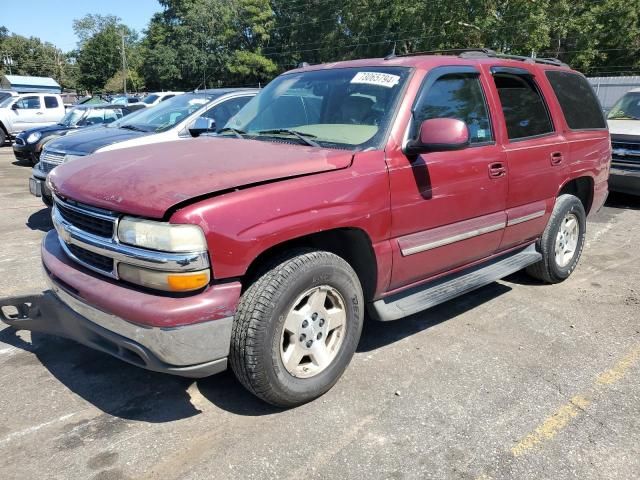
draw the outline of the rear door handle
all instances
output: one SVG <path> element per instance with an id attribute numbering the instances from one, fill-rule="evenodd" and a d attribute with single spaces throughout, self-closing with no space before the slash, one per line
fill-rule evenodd
<path id="1" fill-rule="evenodd" d="M 560 152 L 553 152 L 550 157 L 551 163 L 551 165 L 559 165 L 562 163 L 563 159 L 563 154 Z"/>
<path id="2" fill-rule="evenodd" d="M 497 163 L 492 163 L 488 165 L 489 171 L 489 177 L 492 178 L 500 178 L 505 176 L 507 172 L 506 166 L 501 162 L 495 162 Z"/>

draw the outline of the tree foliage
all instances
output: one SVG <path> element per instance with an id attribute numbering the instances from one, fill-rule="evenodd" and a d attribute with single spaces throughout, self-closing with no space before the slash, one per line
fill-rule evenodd
<path id="1" fill-rule="evenodd" d="M 0 28 L 0 53 L 10 47 L 21 70 L 51 75 L 70 83 L 77 72 L 78 84 L 90 90 L 102 90 L 111 78 L 110 87 L 116 87 L 115 75 L 122 75 L 121 32 L 125 31 L 129 81 L 142 79 L 132 85 L 152 89 L 187 89 L 217 86 L 257 85 L 302 62 L 317 63 L 359 58 L 384 56 L 393 51 L 400 53 L 469 47 L 484 47 L 511 54 L 556 57 L 589 75 L 640 73 L 640 0 L 284 0 L 159 0 L 162 11 L 154 15 L 141 39 L 115 16 L 88 15 L 74 22 L 74 29 L 79 39 L 78 51 L 67 55 L 55 54 L 52 45 L 10 34 Z M 68 66 L 57 72 L 53 68 L 60 63 Z M 74 68 L 67 57 L 78 58 Z"/>

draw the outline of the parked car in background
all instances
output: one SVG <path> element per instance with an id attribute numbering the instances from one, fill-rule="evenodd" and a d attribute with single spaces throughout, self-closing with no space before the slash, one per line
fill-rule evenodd
<path id="1" fill-rule="evenodd" d="M 612 160 L 609 181 L 609 190 L 636 195 L 640 195 L 640 87 L 631 90 L 618 100 L 609 112 L 607 117 L 612 143 Z"/>
<path id="2" fill-rule="evenodd" d="M 183 94 L 185 92 L 156 92 L 154 93 L 150 93 L 141 101 L 148 107 L 154 106 L 162 102 L 174 97 L 174 96 Z"/>
<path id="3" fill-rule="evenodd" d="M 124 105 L 129 106 L 133 105 L 142 104 L 142 108 L 146 106 L 142 101 L 140 97 L 136 96 L 129 96 L 119 95 L 121 96 L 116 96 L 111 99 L 110 103 L 117 105 Z"/>
<path id="4" fill-rule="evenodd" d="M 43 145 L 53 139 L 85 127 L 111 123 L 120 119 L 133 111 L 125 106 L 109 104 L 86 104 L 72 107 L 58 123 L 48 126 L 35 128 L 26 130 L 17 135 L 13 144 L 13 149 L 16 159 L 29 162 L 34 166 L 39 160 Z"/>
<path id="5" fill-rule="evenodd" d="M 209 130 L 221 127 L 247 103 L 257 93 L 257 89 L 211 89 L 176 96 L 152 108 L 140 110 L 121 120 L 108 125 L 77 132 L 72 135 L 53 140 L 45 145 L 38 164 L 34 167 L 30 181 L 30 191 L 37 196 L 41 195 L 45 204 L 51 205 L 52 197 L 45 183 L 46 175 L 59 164 L 72 160 L 76 160 L 92 153 L 181 139 L 191 138 L 192 134 L 199 134 L 193 129 L 196 119 L 202 117 L 211 120 L 212 124 L 204 130 Z"/>
<path id="6" fill-rule="evenodd" d="M 18 93 L 12 90 L 0 89 L 0 103 L 7 98 L 12 96 L 16 96 L 19 94 Z"/>
<path id="7" fill-rule="evenodd" d="M 220 372 L 230 364 L 239 381 L 252 393 L 272 404 L 287 408 L 313 400 L 332 388 L 346 369 L 358 345 L 366 309 L 379 321 L 397 320 L 446 301 L 523 269 L 545 283 L 561 283 L 576 269 L 585 243 L 587 214 L 598 211 L 606 199 L 611 146 L 607 125 L 595 94 L 584 77 L 556 60 L 508 56 L 477 50 L 455 56 L 418 55 L 359 60 L 304 67 L 278 76 L 214 136 L 100 153 L 55 168 L 46 181 L 54 193 L 53 226 L 42 242 L 41 254 L 49 290 L 44 296 L 15 298 L 12 304 L 20 314 L 3 320 L 11 326 L 62 335 L 141 367 L 196 378 Z M 172 100 L 131 117 L 131 128 Z"/>
<path id="8" fill-rule="evenodd" d="M 60 95 L 47 93 L 30 93 L 28 94 L 19 94 L 15 96 L 11 96 L 0 102 L 0 145 L 4 144 L 5 141 L 12 138 L 19 133 L 26 129 L 51 125 L 60 121 L 65 114 L 65 108 Z"/>

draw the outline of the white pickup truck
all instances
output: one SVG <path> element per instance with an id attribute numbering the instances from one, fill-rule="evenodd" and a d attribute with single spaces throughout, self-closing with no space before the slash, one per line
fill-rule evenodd
<path id="1" fill-rule="evenodd" d="M 53 124 L 61 120 L 65 113 L 65 108 L 61 96 L 57 94 L 45 93 L 27 93 L 12 96 L 0 101 L 0 145 L 4 144 L 5 141 L 13 137 L 22 131 L 27 129 L 46 126 Z"/>

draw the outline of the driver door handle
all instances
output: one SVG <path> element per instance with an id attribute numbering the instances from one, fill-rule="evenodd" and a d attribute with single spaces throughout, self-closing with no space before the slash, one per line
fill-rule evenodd
<path id="1" fill-rule="evenodd" d="M 501 162 L 495 162 L 488 165 L 489 172 L 489 177 L 493 179 L 500 178 L 506 176 L 507 170 L 505 164 Z"/>

